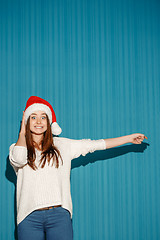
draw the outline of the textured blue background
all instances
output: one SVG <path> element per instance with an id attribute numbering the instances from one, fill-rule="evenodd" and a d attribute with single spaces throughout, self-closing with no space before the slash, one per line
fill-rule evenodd
<path id="1" fill-rule="evenodd" d="M 0 240 L 14 240 L 15 222 L 15 186 L 16 178 L 8 162 L 8 147 L 17 140 L 22 114 L 27 100 L 30 95 L 36 95 L 46 99 L 53 105 L 57 116 L 57 121 L 63 130 L 62 136 L 76 139 L 87 138 L 95 139 L 116 137 L 136 132 L 141 132 L 147 135 L 149 144 L 135 145 L 128 145 L 91 154 L 73 161 L 71 177 L 72 189 L 74 240 L 160 240 L 160 234 L 160 149 L 159 145 L 160 121 L 160 19 L 160 2 L 155 0 L 57 0 L 53 1 L 49 0 L 2 0 L 0 4 L 0 111 L 0 139 Z"/>

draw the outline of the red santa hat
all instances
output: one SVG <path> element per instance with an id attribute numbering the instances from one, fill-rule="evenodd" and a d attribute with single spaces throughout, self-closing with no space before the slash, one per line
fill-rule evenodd
<path id="1" fill-rule="evenodd" d="M 59 126 L 56 121 L 56 116 L 54 111 L 50 103 L 43 99 L 39 97 L 35 96 L 31 96 L 28 100 L 26 104 L 25 111 L 25 122 L 27 122 L 27 120 L 32 113 L 36 111 L 44 111 L 47 115 L 49 119 L 51 125 L 52 133 L 55 135 L 59 135 L 62 131 L 62 130 Z"/>

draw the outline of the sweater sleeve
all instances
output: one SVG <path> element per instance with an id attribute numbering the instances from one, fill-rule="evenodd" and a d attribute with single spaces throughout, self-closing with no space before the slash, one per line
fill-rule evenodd
<path id="1" fill-rule="evenodd" d="M 23 146 L 15 146 L 15 143 L 11 145 L 9 149 L 9 159 L 12 166 L 18 168 L 23 167 L 26 163 L 27 165 L 27 148 Z"/>
<path id="2" fill-rule="evenodd" d="M 74 140 L 70 139 L 71 155 L 71 159 L 77 158 L 81 155 L 84 156 L 89 153 L 91 153 L 97 150 L 105 150 L 106 148 L 105 140 L 104 139 L 96 140 L 86 139 L 78 140 Z"/>

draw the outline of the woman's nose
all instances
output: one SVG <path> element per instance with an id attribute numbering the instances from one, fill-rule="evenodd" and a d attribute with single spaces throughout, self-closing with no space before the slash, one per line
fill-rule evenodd
<path id="1" fill-rule="evenodd" d="M 37 123 L 41 123 L 41 118 L 37 118 Z"/>

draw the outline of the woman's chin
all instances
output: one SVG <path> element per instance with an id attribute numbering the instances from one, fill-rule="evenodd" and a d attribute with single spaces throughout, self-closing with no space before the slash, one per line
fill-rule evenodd
<path id="1" fill-rule="evenodd" d="M 46 132 L 44 131 L 37 130 L 35 131 L 31 131 L 32 134 L 37 135 L 42 135 Z"/>

